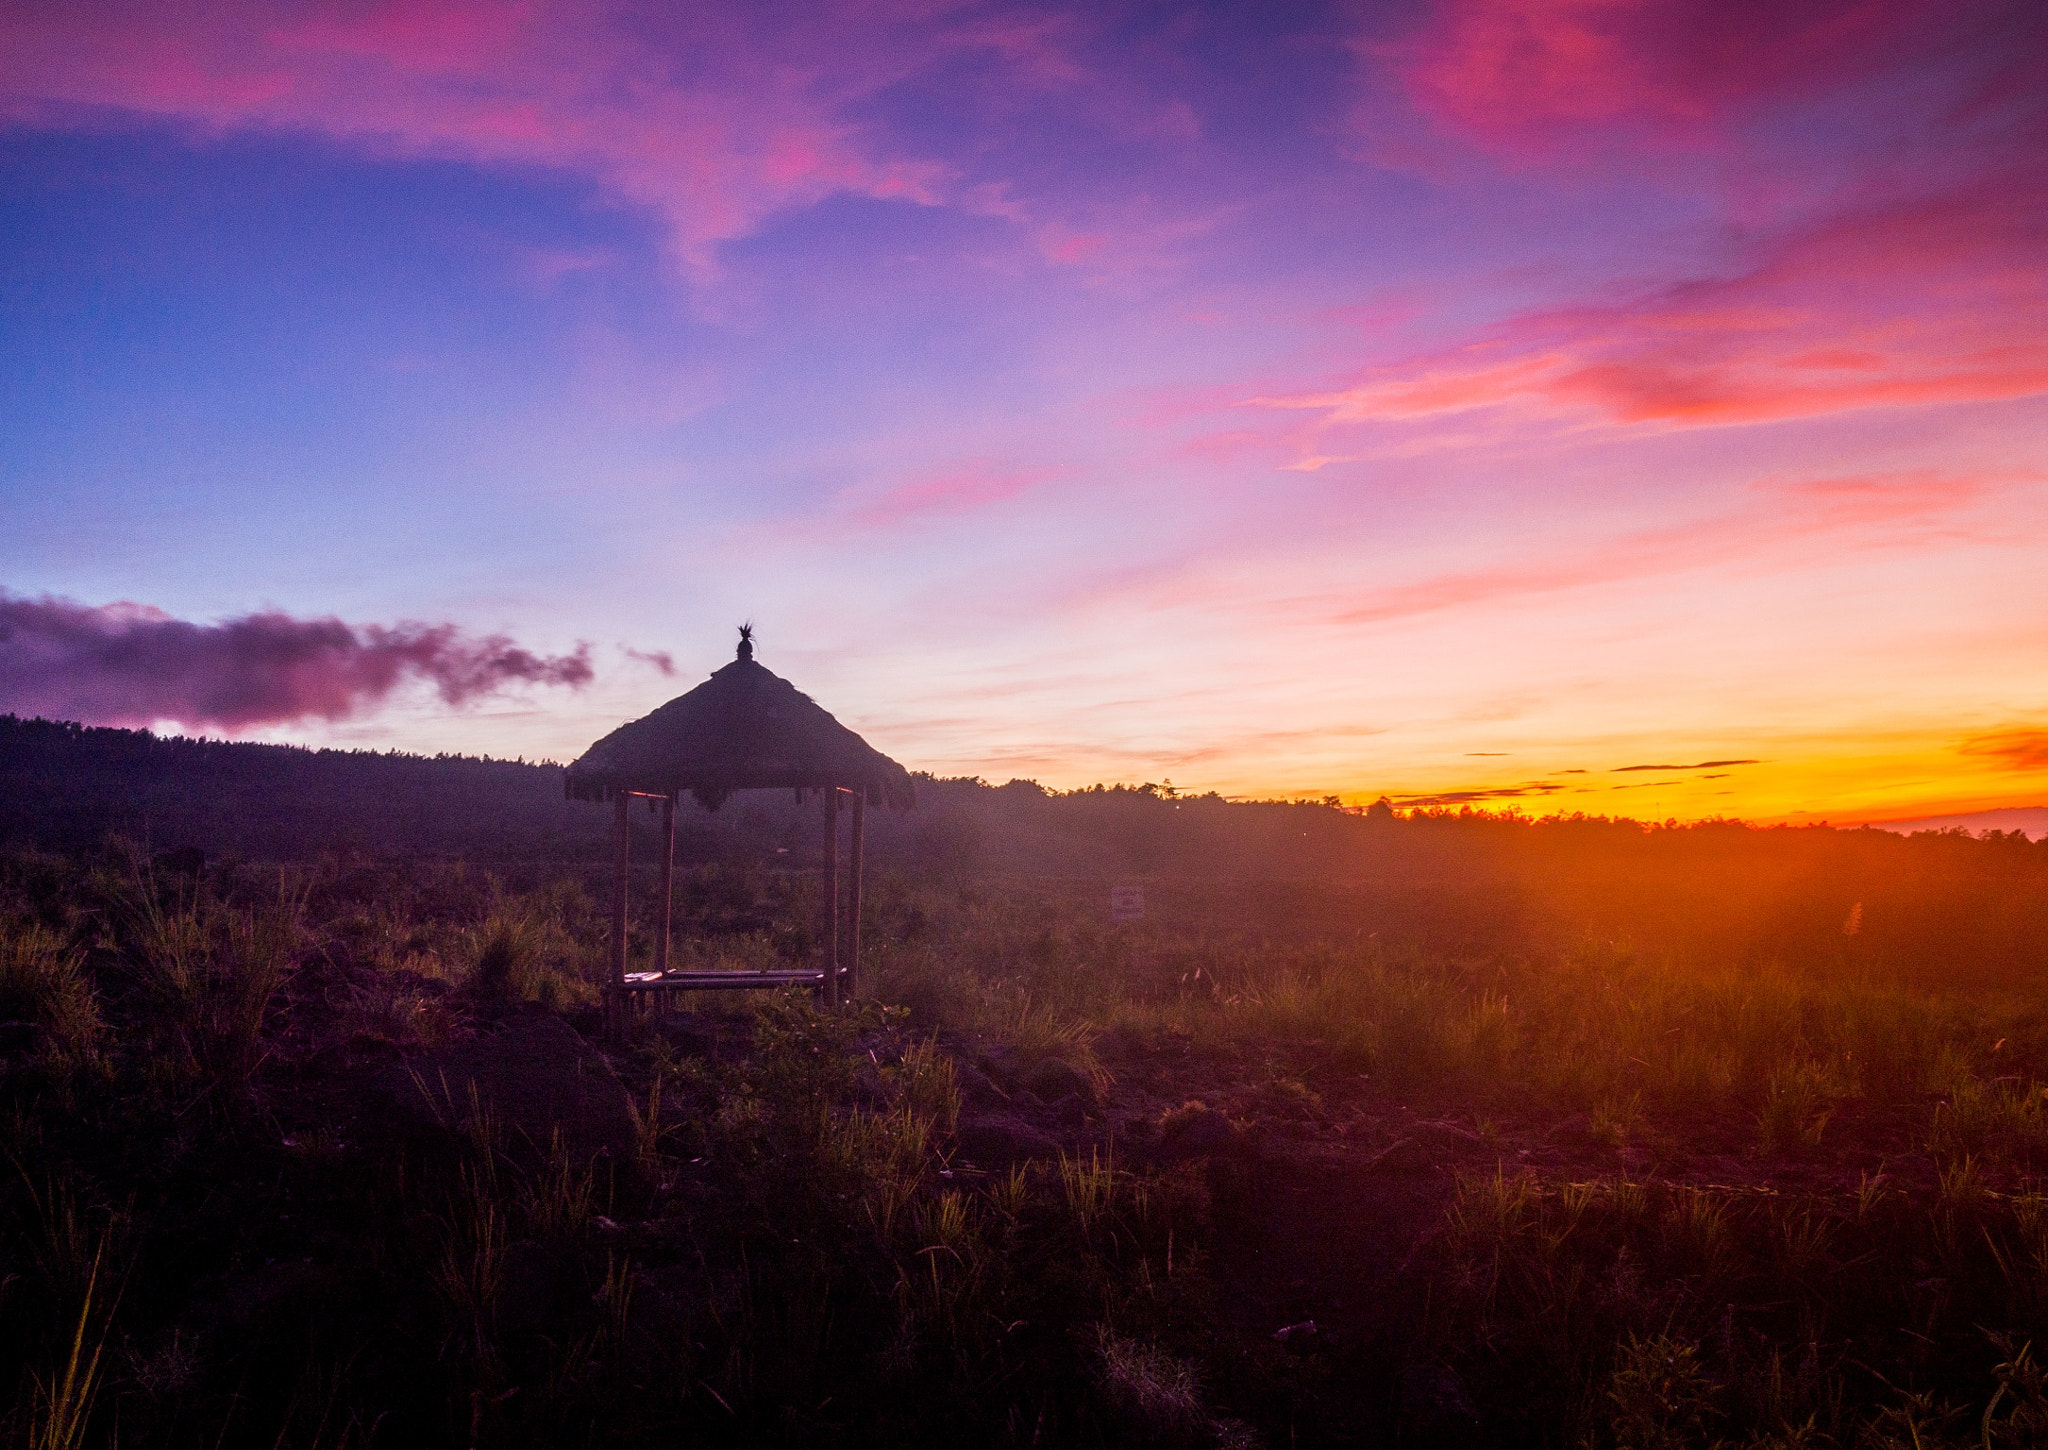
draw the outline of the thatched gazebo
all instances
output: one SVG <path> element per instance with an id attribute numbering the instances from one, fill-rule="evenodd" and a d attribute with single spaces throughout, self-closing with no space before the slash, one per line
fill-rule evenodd
<path id="1" fill-rule="evenodd" d="M 835 1004 L 854 994 L 858 966 L 865 810 L 870 804 L 904 810 L 914 803 L 914 786 L 906 769 L 874 749 L 792 685 L 754 661 L 750 626 L 743 626 L 736 658 L 700 686 L 595 742 L 568 770 L 564 787 L 569 798 L 615 802 L 615 872 L 608 1013 L 617 1030 L 633 993 L 813 983 Z M 671 971 L 668 966 L 676 803 L 685 791 L 706 809 L 715 810 L 736 790 L 792 788 L 800 804 L 811 792 L 824 795 L 825 961 L 819 968 L 755 973 Z M 651 972 L 626 973 L 627 883 L 629 864 L 628 808 L 634 796 L 658 805 L 662 818 L 661 908 Z M 850 892 L 840 891 L 839 816 L 843 796 L 851 800 Z M 842 917 L 847 919 L 848 950 L 842 958 Z"/>

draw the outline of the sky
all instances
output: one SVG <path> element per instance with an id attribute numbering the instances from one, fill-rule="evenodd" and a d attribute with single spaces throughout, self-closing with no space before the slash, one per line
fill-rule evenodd
<path id="1" fill-rule="evenodd" d="M 38 5 L 0 0 L 0 710 L 238 738 L 562 759 L 718 668 L 750 619 L 763 661 L 910 768 L 1055 786 L 1168 780 L 1184 791 L 1754 821 L 1946 819 L 2048 804 L 2048 12 L 2034 0 L 1423 0 L 1334 4 L 620 3 L 580 0 Z"/>

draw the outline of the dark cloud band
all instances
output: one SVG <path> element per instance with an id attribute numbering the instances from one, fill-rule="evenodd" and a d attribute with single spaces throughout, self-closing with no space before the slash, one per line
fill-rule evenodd
<path id="1" fill-rule="evenodd" d="M 1762 762 L 1756 759 L 1719 759 L 1689 764 L 1641 764 L 1613 769 L 1610 773 L 1686 771 L 1712 769 L 1722 767 L 1754 765 Z"/>

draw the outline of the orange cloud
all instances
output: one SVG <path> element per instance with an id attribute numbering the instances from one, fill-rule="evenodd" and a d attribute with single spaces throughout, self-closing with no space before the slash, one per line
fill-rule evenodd
<path id="1" fill-rule="evenodd" d="M 2004 761 L 2010 767 L 2025 771 L 2048 770 L 2048 729 L 2032 727 L 2010 727 L 1967 738 L 1958 748 L 1965 754 L 1990 757 Z"/>

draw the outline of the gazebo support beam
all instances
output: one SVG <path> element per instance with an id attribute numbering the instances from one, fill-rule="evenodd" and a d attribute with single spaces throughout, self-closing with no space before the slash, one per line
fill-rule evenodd
<path id="1" fill-rule="evenodd" d="M 630 860 L 628 812 L 630 797 L 625 791 L 615 793 L 614 870 L 609 998 L 608 1005 L 611 1030 L 614 1040 L 624 1040 L 628 1002 L 624 986 L 627 955 L 628 879 Z"/>
<path id="2" fill-rule="evenodd" d="M 672 792 L 662 798 L 662 853 L 659 919 L 655 945 L 654 970 L 664 973 L 668 970 L 670 959 L 675 832 L 676 796 Z M 666 997 L 662 1004 L 666 1011 Z"/>
<path id="3" fill-rule="evenodd" d="M 844 997 L 849 1001 L 857 999 L 858 994 L 862 933 L 861 929 L 864 855 L 864 834 L 866 795 L 865 790 L 856 790 L 853 795 L 853 806 L 850 849 L 851 863 L 849 933 L 849 949 L 846 968 Z"/>
<path id="4" fill-rule="evenodd" d="M 825 983 L 827 1004 L 837 1007 L 841 999 L 840 964 L 840 881 L 838 845 L 839 787 L 828 787 L 825 792 L 823 887 L 825 896 L 826 940 Z"/>

